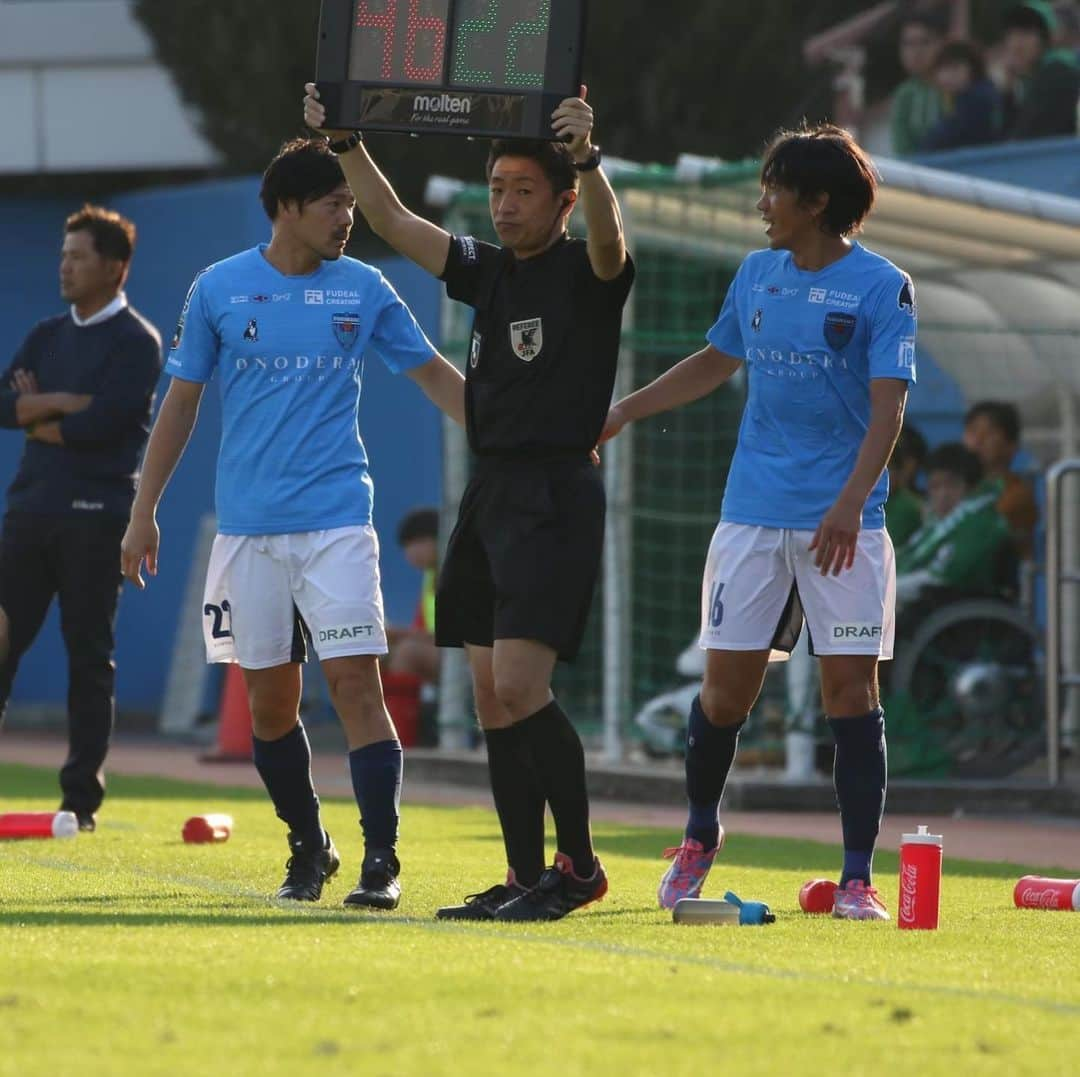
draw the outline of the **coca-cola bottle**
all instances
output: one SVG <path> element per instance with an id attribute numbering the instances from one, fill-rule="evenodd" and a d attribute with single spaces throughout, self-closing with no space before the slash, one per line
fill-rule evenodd
<path id="1" fill-rule="evenodd" d="M 0 839 L 55 838 L 74 837 L 78 832 L 77 816 L 72 812 L 68 811 L 48 812 L 21 812 L 0 814 Z"/>
<path id="2" fill-rule="evenodd" d="M 1080 911 L 1080 879 L 1059 879 L 1029 875 L 1021 878 L 1014 887 L 1014 902 L 1017 907 L 1028 908 Z"/>
<path id="3" fill-rule="evenodd" d="M 189 818 L 184 824 L 182 830 L 182 838 L 185 843 L 215 843 L 227 841 L 232 832 L 233 820 L 230 815 L 221 813 L 211 813 Z"/>
<path id="4" fill-rule="evenodd" d="M 901 844 L 898 913 L 898 927 L 905 929 L 924 929 L 933 930 L 938 928 L 943 839 L 941 835 L 930 834 L 926 825 L 919 825 L 915 834 L 903 834 Z"/>

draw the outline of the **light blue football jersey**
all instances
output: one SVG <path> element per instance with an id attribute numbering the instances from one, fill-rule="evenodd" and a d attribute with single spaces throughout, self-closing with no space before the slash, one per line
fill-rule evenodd
<path id="1" fill-rule="evenodd" d="M 165 370 L 175 378 L 207 383 L 216 370 L 220 379 L 223 415 L 216 481 L 217 526 L 222 534 L 267 534 L 309 531 L 370 523 L 374 490 L 357 421 L 365 351 L 371 347 L 393 373 L 403 372 L 432 360 L 436 351 L 396 292 L 377 269 L 350 258 L 326 262 L 308 276 L 284 276 L 265 259 L 263 244 L 208 267 L 197 276 L 187 296 Z"/>
<path id="2" fill-rule="evenodd" d="M 744 260 L 729 290 L 718 320 L 706 336 L 715 349 L 745 362 L 749 391 L 722 507 L 723 521 L 779 528 L 815 530 L 851 474 L 870 419 L 870 382 L 881 377 L 915 382 L 916 302 L 911 278 L 890 262 L 854 242 L 850 253 L 816 273 L 797 269 L 790 251 L 757 250 Z M 884 473 L 866 502 L 862 525 L 869 530 L 883 528 L 888 478 Z"/>

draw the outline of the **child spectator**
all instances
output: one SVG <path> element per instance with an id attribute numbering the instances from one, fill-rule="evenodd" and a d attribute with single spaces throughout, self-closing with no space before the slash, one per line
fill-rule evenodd
<path id="1" fill-rule="evenodd" d="M 896 90 L 892 101 L 891 118 L 892 149 L 896 155 L 910 155 L 919 151 L 925 138 L 941 117 L 942 111 L 941 93 L 932 81 L 933 62 L 944 37 L 943 24 L 930 14 L 916 13 L 905 16 L 901 21 L 899 47 L 901 65 L 909 77 Z"/>
<path id="2" fill-rule="evenodd" d="M 1020 443 L 1021 423 L 1018 409 L 1010 402 L 982 401 L 970 408 L 965 417 L 963 444 L 977 455 L 983 468 L 984 478 L 980 492 L 993 492 L 996 497 L 996 508 L 1007 524 L 1018 556 L 1025 560 L 1031 559 L 1038 511 L 1030 482 L 1010 469 Z"/>
<path id="3" fill-rule="evenodd" d="M 987 76 L 985 62 L 978 47 L 968 41 L 954 40 L 942 46 L 934 61 L 933 80 L 943 97 L 943 115 L 924 137 L 922 148 L 929 151 L 987 144 L 1000 138 L 1002 121 L 1002 98 L 997 88 Z"/>
<path id="4" fill-rule="evenodd" d="M 1007 80 L 1004 102 L 1004 136 L 1009 139 L 1025 139 L 1075 134 L 1077 129 L 1077 102 L 1080 91 L 1080 70 L 1075 53 L 1068 50 L 1051 48 L 1058 23 L 1053 8 L 1042 0 L 1028 0 L 1009 9 L 1004 18 L 1003 57 Z"/>
<path id="5" fill-rule="evenodd" d="M 948 443 L 933 451 L 926 460 L 929 519 L 897 553 L 897 603 L 906 605 L 918 598 L 929 588 L 940 587 L 975 594 L 993 594 L 1001 589 L 1002 552 L 1008 552 L 1009 538 L 1006 524 L 995 508 L 996 492 L 979 487 L 983 474 L 979 457 L 959 443 Z"/>
<path id="6" fill-rule="evenodd" d="M 439 672 L 439 652 L 434 641 L 435 586 L 438 557 L 438 511 L 433 508 L 421 508 L 410 511 L 402 520 L 397 531 L 397 541 L 410 565 L 422 573 L 421 593 L 414 621 L 410 627 L 387 627 L 389 649 L 385 669 L 395 673 L 410 674 L 427 683 L 437 683 Z"/>
<path id="7" fill-rule="evenodd" d="M 923 501 L 916 488 L 915 481 L 927 453 L 927 447 L 924 437 L 911 425 L 905 422 L 888 464 L 889 480 L 889 494 L 885 506 L 886 529 L 894 545 L 899 548 L 922 526 L 924 511 Z"/>

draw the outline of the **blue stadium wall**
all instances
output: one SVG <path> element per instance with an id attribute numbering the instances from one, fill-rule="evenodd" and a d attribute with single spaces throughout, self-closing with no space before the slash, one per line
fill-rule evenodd
<path id="1" fill-rule="evenodd" d="M 189 283 L 200 268 L 268 238 L 269 227 L 257 198 L 258 182 L 248 178 L 127 194 L 109 203 L 136 223 L 140 235 L 127 292 L 131 303 L 158 327 L 167 349 Z M 163 534 L 159 574 L 142 595 L 126 584 L 121 598 L 117 632 L 118 702 L 121 711 L 153 712 L 161 704 L 199 518 L 213 511 L 214 470 L 220 433 L 220 402 L 216 378 L 207 389 L 195 434 L 165 496 L 158 518 Z M 406 564 L 393 539 L 400 518 L 416 504 L 439 504 L 441 481 L 441 429 L 438 415 L 409 379 L 393 377 L 374 355 L 365 365 L 359 420 L 376 486 L 375 521 L 382 538 L 381 570 L 388 618 L 393 622 L 411 622 L 419 589 L 419 575 Z M 32 324 L 63 309 L 58 293 L 58 255 L 64 217 L 75 207 L 68 201 L 12 200 L 0 202 L 0 229 L 9 256 L 0 263 L 0 339 L 4 368 Z M 66 662 L 54 606 L 37 642 L 24 659 L 15 683 L 11 703 L 63 707 L 66 697 Z M 438 343 L 440 288 L 431 278 L 403 259 L 390 258 L 377 263 L 415 313 L 432 340 Z M 17 468 L 23 442 L 20 432 L 0 430 L 0 480 L 5 491 Z M 159 387 L 158 404 L 168 382 L 164 377 Z"/>

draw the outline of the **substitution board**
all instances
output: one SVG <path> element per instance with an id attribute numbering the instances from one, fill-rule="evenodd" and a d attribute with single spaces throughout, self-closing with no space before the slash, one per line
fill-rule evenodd
<path id="1" fill-rule="evenodd" d="M 580 87 L 587 0 L 322 0 L 316 77 L 329 128 L 556 139 L 550 124 L 551 113 L 563 99 L 577 95 Z"/>

